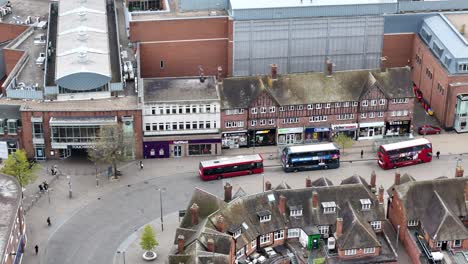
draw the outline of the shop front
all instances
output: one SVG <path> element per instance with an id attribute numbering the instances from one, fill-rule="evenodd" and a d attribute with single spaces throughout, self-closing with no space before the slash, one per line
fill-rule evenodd
<path id="1" fill-rule="evenodd" d="M 411 120 L 399 120 L 397 121 L 390 121 L 386 122 L 385 129 L 385 136 L 404 136 L 409 134 L 411 130 Z"/>
<path id="2" fill-rule="evenodd" d="M 330 128 L 328 127 L 316 127 L 312 128 L 305 128 L 305 137 L 304 142 L 307 143 L 321 142 L 326 141 L 330 141 Z"/>
<path id="3" fill-rule="evenodd" d="M 360 123 L 359 126 L 358 140 L 369 139 L 378 139 L 383 138 L 383 136 L 385 128 L 385 123 L 383 122 L 371 122 L 369 123 Z"/>
<path id="4" fill-rule="evenodd" d="M 276 145 L 276 129 L 265 129 L 261 130 L 249 130 L 249 145 L 250 147 L 261 146 L 267 146 Z"/>
<path id="5" fill-rule="evenodd" d="M 335 137 L 339 135 L 339 134 L 343 134 L 353 139 L 356 139 L 356 133 L 358 128 L 358 124 L 356 123 L 350 123 L 348 124 L 343 124 L 331 125 L 332 133 L 332 137 Z"/>
<path id="6" fill-rule="evenodd" d="M 246 130 L 242 131 L 222 132 L 222 148 L 226 148 L 225 149 L 229 148 L 233 148 L 248 147 L 248 132 L 249 131 Z"/>
<path id="7" fill-rule="evenodd" d="M 303 127 L 298 127 L 294 128 L 279 128 L 278 131 L 278 145 L 283 145 L 302 144 L 303 142 L 303 134 L 304 130 Z"/>
<path id="8" fill-rule="evenodd" d="M 181 137 L 180 139 L 163 141 L 149 141 L 143 142 L 143 153 L 145 159 L 160 158 L 178 157 L 199 156 L 204 156 L 217 155 L 221 153 L 221 138 L 192 139 L 188 139 Z"/>

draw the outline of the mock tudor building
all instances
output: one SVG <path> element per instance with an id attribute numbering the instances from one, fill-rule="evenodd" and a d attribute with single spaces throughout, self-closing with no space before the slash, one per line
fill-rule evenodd
<path id="1" fill-rule="evenodd" d="M 297 144 L 325 141 L 330 141 L 335 135 L 342 133 L 354 139 L 375 139 L 390 135 L 408 135 L 412 130 L 414 99 L 411 86 L 410 69 L 406 67 L 388 69 L 384 68 L 380 71 L 357 71 L 333 72 L 331 62 L 329 62 L 329 74 L 312 73 L 277 75 L 276 65 L 272 65 L 272 73 L 268 76 L 225 78 L 220 89 L 222 102 L 221 125 L 223 137 L 223 147 L 230 148 L 234 147 Z"/>
<path id="2" fill-rule="evenodd" d="M 143 95 L 143 114 L 144 133 L 143 144 L 144 158 L 160 158 L 190 156 L 211 155 L 221 154 L 220 122 L 220 99 L 217 81 L 214 77 L 202 77 L 170 78 L 150 78 L 142 79 Z"/>
<path id="3" fill-rule="evenodd" d="M 463 175 L 463 170 L 460 166 L 456 168 L 456 178 L 441 177 L 433 180 L 417 181 L 411 176 L 407 174 L 401 176 L 399 172 L 395 172 L 395 181 L 392 187 L 387 190 L 389 196 L 388 217 L 395 229 L 399 228 L 399 237 L 411 258 L 414 264 L 421 263 L 433 257 L 431 252 L 452 251 L 454 254 L 444 254 L 445 258 L 460 253 L 463 257 L 463 251 L 468 250 L 468 231 L 467 227 L 468 211 L 467 207 L 468 199 L 468 181 Z"/>
<path id="4" fill-rule="evenodd" d="M 1 221 L 0 226 L 0 264 L 9 264 L 20 263 L 23 256 L 25 246 L 27 241 L 26 230 L 22 205 L 22 195 L 21 186 L 15 178 L 0 173 L 0 216 Z"/>
<path id="5" fill-rule="evenodd" d="M 282 261 L 282 263 L 308 263 L 303 253 L 304 249 L 311 250 L 314 257 L 325 259 L 327 263 L 396 263 L 396 253 L 388 237 L 396 237 L 395 233 L 390 224 L 385 218 L 384 205 L 384 189 L 380 187 L 376 196 L 376 175 L 372 174 L 370 186 L 361 176 L 355 175 L 344 180 L 339 186 L 334 186 L 331 181 L 325 178 L 320 178 L 312 182 L 310 178 L 306 179 L 306 188 L 293 189 L 284 182 L 272 190 L 270 181 L 265 183 L 265 192 L 247 196 L 241 188 L 233 196 L 232 187 L 228 182 L 224 187 L 225 193 L 224 200 L 199 189 L 195 190 L 185 216 L 175 234 L 174 247 L 169 258 L 169 263 L 195 263 L 203 260 L 221 263 L 242 263 L 247 257 L 257 258 L 264 247 L 277 253 L 268 257 L 272 261 Z M 326 243 L 336 241 L 336 247 L 330 246 Z"/>

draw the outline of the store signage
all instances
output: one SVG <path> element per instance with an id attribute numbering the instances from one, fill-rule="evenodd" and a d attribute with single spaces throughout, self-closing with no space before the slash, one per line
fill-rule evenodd
<path id="1" fill-rule="evenodd" d="M 278 134 L 282 134 L 295 133 L 301 133 L 303 132 L 303 128 L 301 127 L 298 127 L 294 128 L 279 128 L 278 130 Z"/>
<path id="2" fill-rule="evenodd" d="M 330 131 L 330 128 L 326 127 L 321 127 L 323 128 L 306 128 L 306 131 L 309 130 L 313 132 L 326 132 Z"/>
<path id="3" fill-rule="evenodd" d="M 73 149 L 85 149 L 92 148 L 95 146 L 89 145 L 72 145 L 70 146 L 69 144 L 69 148 L 70 147 Z"/>
<path id="4" fill-rule="evenodd" d="M 181 140 L 177 141 L 173 141 L 172 145 L 173 144 L 188 144 L 188 140 Z"/>
<path id="5" fill-rule="evenodd" d="M 365 127 L 382 127 L 384 126 L 384 122 L 373 122 L 369 123 L 360 123 L 360 127 L 364 128 Z"/>
<path id="6" fill-rule="evenodd" d="M 270 130 L 259 130 L 261 131 L 256 131 L 256 134 L 266 134 L 270 133 Z"/>
<path id="7" fill-rule="evenodd" d="M 409 124 L 409 121 L 407 120 L 403 121 L 391 121 L 390 120 L 389 125 L 405 125 Z"/>
<path id="8" fill-rule="evenodd" d="M 332 125 L 332 129 L 335 130 L 353 130 L 357 129 L 358 125 L 355 123 L 351 124 L 347 124 L 337 125 Z"/>

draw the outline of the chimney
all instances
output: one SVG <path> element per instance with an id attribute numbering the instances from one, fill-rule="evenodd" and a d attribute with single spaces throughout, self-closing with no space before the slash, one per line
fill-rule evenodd
<path id="1" fill-rule="evenodd" d="M 372 171 L 371 175 L 371 179 L 370 184 L 372 190 L 375 191 L 376 185 L 376 175 L 375 171 Z"/>
<path id="2" fill-rule="evenodd" d="M 306 187 L 308 188 L 312 187 L 312 182 L 309 176 L 306 178 Z"/>
<path id="3" fill-rule="evenodd" d="M 225 231 L 225 226 L 224 217 L 221 215 L 220 214 L 217 218 L 216 223 L 216 227 L 218 231 L 224 233 Z"/>
<path id="4" fill-rule="evenodd" d="M 184 249 L 185 239 L 183 235 L 179 235 L 177 238 L 178 248 L 178 254 L 182 254 Z"/>
<path id="5" fill-rule="evenodd" d="M 217 71 L 217 79 L 218 83 L 221 83 L 222 81 L 222 70 L 223 70 L 221 66 L 218 66 Z"/>
<path id="6" fill-rule="evenodd" d="M 333 72 L 333 64 L 330 58 L 327 58 L 326 61 L 326 70 L 327 76 L 332 76 Z"/>
<path id="7" fill-rule="evenodd" d="M 272 64 L 270 65 L 271 67 L 271 78 L 274 80 L 278 79 L 277 78 L 277 68 L 278 68 L 277 64 Z"/>
<path id="8" fill-rule="evenodd" d="M 318 209 L 319 200 L 318 195 L 319 194 L 315 191 L 313 191 L 312 196 L 312 208 L 314 209 Z"/>
<path id="9" fill-rule="evenodd" d="M 460 34 L 464 36 L 465 34 L 466 24 L 464 24 L 461 26 L 460 33 Z"/>
<path id="10" fill-rule="evenodd" d="M 460 165 L 456 167 L 455 177 L 463 177 L 464 173 L 464 170 L 462 166 Z"/>
<path id="11" fill-rule="evenodd" d="M 265 191 L 268 191 L 272 189 L 271 186 L 272 188 L 271 182 L 270 181 L 266 181 L 265 184 Z"/>
<path id="12" fill-rule="evenodd" d="M 211 238 L 210 237 L 207 241 L 207 246 L 208 252 L 214 252 L 214 240 Z"/>
<path id="13" fill-rule="evenodd" d="M 342 235 L 343 229 L 343 218 L 339 217 L 336 220 L 336 227 L 335 238 L 337 239 Z"/>
<path id="14" fill-rule="evenodd" d="M 231 201 L 232 199 L 232 185 L 231 187 L 230 183 L 226 183 L 224 187 L 224 201 L 227 202 Z"/>
<path id="15" fill-rule="evenodd" d="M 197 204 L 195 203 L 190 207 L 191 217 L 191 224 L 194 225 L 198 225 L 199 212 L 199 208 Z"/>
<path id="16" fill-rule="evenodd" d="M 286 212 L 286 197 L 281 194 L 279 198 L 279 202 L 278 207 L 279 207 L 278 209 L 279 211 L 283 216 Z"/>
<path id="17" fill-rule="evenodd" d="M 382 185 L 379 188 L 378 194 L 378 198 L 379 204 L 383 204 L 384 202 L 384 189 Z"/>
<path id="18" fill-rule="evenodd" d="M 381 57 L 380 60 L 380 71 L 382 72 L 386 72 L 387 70 L 387 58 L 385 57 Z"/>
<path id="19" fill-rule="evenodd" d="M 401 176 L 399 171 L 398 170 L 395 172 L 394 185 L 396 186 L 400 184 L 400 178 Z"/>

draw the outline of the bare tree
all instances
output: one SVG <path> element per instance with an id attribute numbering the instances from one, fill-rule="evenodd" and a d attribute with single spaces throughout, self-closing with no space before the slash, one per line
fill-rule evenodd
<path id="1" fill-rule="evenodd" d="M 99 163 L 111 164 L 113 168 L 113 174 L 115 178 L 118 178 L 117 171 L 117 163 L 126 161 L 132 156 L 128 154 L 133 149 L 132 139 L 125 136 L 122 129 L 119 125 L 114 125 L 110 126 L 103 126 L 101 127 L 95 142 L 95 147 L 88 149 L 88 157 L 92 162 Z"/>

